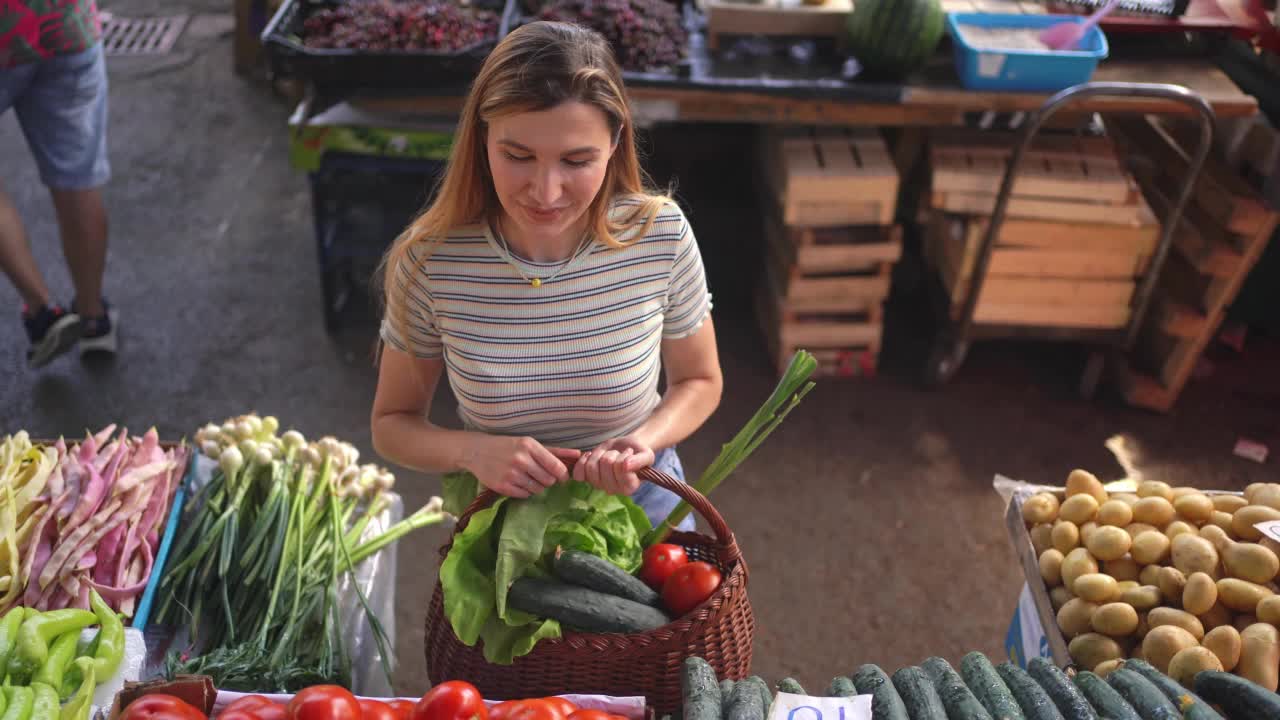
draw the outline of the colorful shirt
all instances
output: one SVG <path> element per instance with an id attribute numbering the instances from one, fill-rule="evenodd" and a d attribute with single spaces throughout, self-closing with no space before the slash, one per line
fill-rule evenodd
<path id="1" fill-rule="evenodd" d="M 485 225 L 458 229 L 436 245 L 419 272 L 400 266 L 392 279 L 407 295 L 410 312 L 406 338 L 386 319 L 380 334 L 389 345 L 422 358 L 442 357 L 465 427 L 495 434 L 531 436 L 547 445 L 584 449 L 634 431 L 660 404 L 661 340 L 689 336 L 701 327 L 712 306 L 700 252 L 687 220 L 677 206 L 669 203 L 645 235 L 620 249 L 593 243 L 567 263 L 536 263 L 508 253 Z M 623 239 L 636 236 L 637 228 L 624 233 Z M 532 278 L 543 279 L 540 287 L 531 286 Z"/>
<path id="2" fill-rule="evenodd" d="M 10 67 L 53 57 L 81 52 L 93 46 L 100 36 L 95 0 L 0 0 L 0 68 Z"/>

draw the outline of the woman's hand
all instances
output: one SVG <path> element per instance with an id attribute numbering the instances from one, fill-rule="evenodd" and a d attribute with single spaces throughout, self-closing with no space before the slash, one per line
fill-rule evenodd
<path id="1" fill-rule="evenodd" d="M 608 440 L 583 455 L 574 467 L 573 479 L 590 484 L 612 494 L 631 496 L 640 486 L 641 481 L 636 473 L 641 469 L 652 464 L 655 459 L 655 453 L 651 448 L 633 436 Z"/>
<path id="2" fill-rule="evenodd" d="M 565 462 L 577 461 L 581 454 L 578 450 L 544 446 L 533 438 L 485 435 L 478 435 L 467 452 L 462 467 L 472 473 L 484 487 L 509 497 L 526 498 L 539 493 L 546 488 L 569 478 L 569 472 Z"/>

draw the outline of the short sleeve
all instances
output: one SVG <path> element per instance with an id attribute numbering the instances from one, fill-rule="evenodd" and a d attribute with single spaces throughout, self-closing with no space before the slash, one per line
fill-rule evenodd
<path id="1" fill-rule="evenodd" d="M 425 274 L 417 265 L 416 259 L 411 256 L 408 262 L 400 261 L 396 266 L 389 281 L 397 299 L 388 303 L 388 309 L 381 324 L 380 337 L 388 345 L 419 358 L 437 358 L 443 355 L 442 338 L 435 320 L 432 299 L 425 283 Z M 403 304 L 402 322 L 397 322 L 392 308 L 397 301 Z"/>
<path id="2" fill-rule="evenodd" d="M 681 215 L 679 222 L 679 238 L 676 244 L 676 253 L 668 285 L 663 327 L 663 337 L 667 339 L 677 339 L 691 336 L 700 329 L 712 307 L 711 297 L 701 256 L 694 234 L 686 218 Z"/>

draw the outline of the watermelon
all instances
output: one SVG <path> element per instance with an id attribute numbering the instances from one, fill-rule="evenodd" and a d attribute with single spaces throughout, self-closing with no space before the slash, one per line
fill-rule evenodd
<path id="1" fill-rule="evenodd" d="M 872 76 L 899 79 L 923 67 L 935 52 L 944 30 L 945 15 L 939 0 L 854 0 L 854 10 L 848 17 L 846 24 L 847 47 L 862 67 L 865 74 Z"/>

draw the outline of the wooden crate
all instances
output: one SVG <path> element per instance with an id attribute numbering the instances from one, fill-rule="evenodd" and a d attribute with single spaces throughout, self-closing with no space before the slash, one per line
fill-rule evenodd
<path id="1" fill-rule="evenodd" d="M 841 38 L 845 33 L 847 16 L 852 12 L 852 0 L 827 0 L 819 5 L 808 5 L 799 0 L 762 0 L 758 2 L 735 2 L 731 0 L 707 0 L 699 4 L 707 17 L 707 38 L 709 49 L 718 49 L 722 35 L 755 35 Z"/>
<path id="2" fill-rule="evenodd" d="M 790 227 L 835 227 L 861 225 L 888 225 L 893 222 L 899 185 L 899 175 L 882 137 L 875 129 L 817 129 L 765 132 L 763 143 L 764 177 L 778 207 L 784 224 Z"/>

